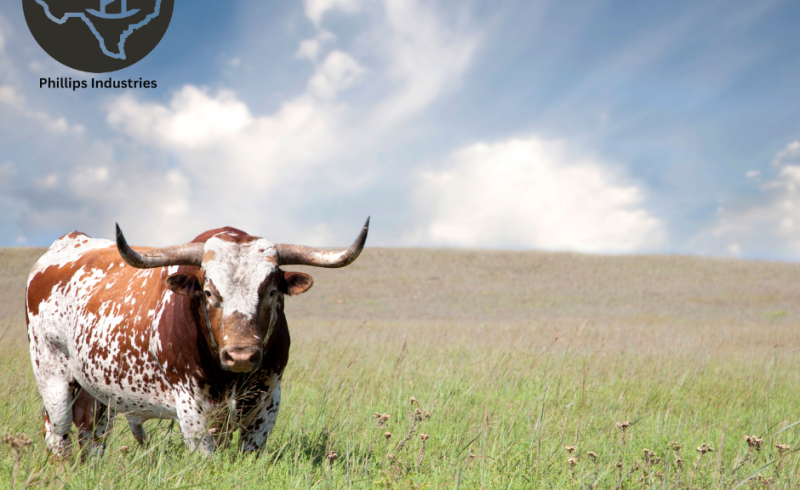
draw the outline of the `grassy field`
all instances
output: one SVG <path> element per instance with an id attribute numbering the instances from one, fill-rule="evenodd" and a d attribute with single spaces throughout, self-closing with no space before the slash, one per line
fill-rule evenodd
<path id="1" fill-rule="evenodd" d="M 259 459 L 225 448 L 207 460 L 185 450 L 178 428 L 168 422 L 148 422 L 149 446 L 137 448 L 123 419 L 113 431 L 106 456 L 81 462 L 79 457 L 59 462 L 48 460 L 43 447 L 39 398 L 32 377 L 24 334 L 23 297 L 27 269 L 43 250 L 0 249 L 0 390 L 0 432 L 31 437 L 31 446 L 15 438 L 0 446 L 0 486 L 70 488 L 560 488 L 800 488 L 800 383 L 798 315 L 800 311 L 800 264 L 660 256 L 604 257 L 561 253 L 367 249 L 355 264 L 340 270 L 310 269 L 316 284 L 306 295 L 287 299 L 287 312 L 293 343 L 277 426 Z"/>

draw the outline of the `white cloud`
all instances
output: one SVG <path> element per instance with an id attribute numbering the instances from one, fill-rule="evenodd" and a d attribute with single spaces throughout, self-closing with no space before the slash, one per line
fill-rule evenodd
<path id="1" fill-rule="evenodd" d="M 82 135 L 84 131 L 83 125 L 75 124 L 70 124 L 64 117 L 54 116 L 44 111 L 32 108 L 19 88 L 21 81 L 15 62 L 6 49 L 9 45 L 8 40 L 13 33 L 6 19 L 0 14 L 0 79 L 2 83 L 0 87 L 0 106 L 4 106 L 12 111 L 17 115 L 41 124 L 46 129 L 55 133 L 63 133 L 75 135 Z M 30 61 L 28 65 L 32 66 L 37 61 Z"/>
<path id="2" fill-rule="evenodd" d="M 316 37 L 310 39 L 302 40 L 296 53 L 296 57 L 308 59 L 309 61 L 316 62 L 319 55 L 324 44 L 334 40 L 335 36 L 331 32 L 324 30 L 318 30 Z"/>
<path id="3" fill-rule="evenodd" d="M 305 12 L 307 17 L 313 22 L 315 26 L 319 27 L 322 21 L 323 16 L 328 12 L 334 10 L 340 10 L 346 13 L 351 14 L 356 12 L 360 9 L 364 2 L 361 0 L 305 0 Z"/>
<path id="4" fill-rule="evenodd" d="M 719 209 L 717 220 L 711 228 L 703 232 L 696 240 L 698 251 L 708 253 L 727 253 L 731 255 L 752 255 L 756 253 L 772 257 L 800 257 L 800 161 L 800 141 L 794 141 L 778 152 L 772 162 L 779 168 L 775 177 L 759 186 L 759 194 L 748 202 Z"/>
<path id="5" fill-rule="evenodd" d="M 51 189 L 55 188 L 58 184 L 60 179 L 58 175 L 54 173 L 50 173 L 41 178 L 36 181 L 35 185 L 40 189 Z"/>
<path id="6" fill-rule="evenodd" d="M 108 122 L 142 141 L 149 142 L 154 140 L 183 149 L 202 148 L 216 144 L 220 141 L 230 137 L 240 135 L 244 128 L 255 122 L 246 105 L 240 101 L 229 91 L 220 91 L 214 98 L 194 86 L 187 86 L 175 93 L 167 108 L 160 104 L 141 102 L 130 93 L 115 99 L 108 107 Z"/>
<path id="7" fill-rule="evenodd" d="M 384 0 L 382 4 L 385 10 L 387 27 L 379 33 L 380 45 L 385 46 L 385 55 L 389 61 L 387 76 L 401 88 L 381 103 L 374 112 L 374 124 L 381 126 L 391 125 L 422 110 L 448 90 L 457 87 L 462 76 L 468 68 L 479 40 L 478 34 L 459 24 L 459 13 L 457 7 L 448 10 L 448 23 L 445 27 L 430 6 L 424 6 L 418 2 L 402 0 Z"/>
<path id="8" fill-rule="evenodd" d="M 321 47 L 320 45 L 321 43 L 316 39 L 306 39 L 301 42 L 296 54 L 297 57 L 301 58 L 305 58 L 311 61 L 316 61 L 317 56 Z"/>
<path id="9" fill-rule="evenodd" d="M 8 85 L 2 85 L 0 88 L 0 103 L 12 109 L 18 114 L 28 119 L 36 121 L 49 130 L 58 133 L 70 133 L 76 135 L 82 135 L 84 132 L 84 127 L 78 124 L 70 125 L 64 117 L 54 117 L 43 111 L 30 109 L 27 107 L 26 98 L 18 91 L 16 87 Z"/>
<path id="10" fill-rule="evenodd" d="M 4 85 L 0 87 L 0 102 L 18 111 L 24 110 L 24 97 L 12 86 Z"/>
<path id="11" fill-rule="evenodd" d="M 783 149 L 777 153 L 772 162 L 773 166 L 779 166 L 796 161 L 800 158 L 800 141 L 795 141 L 790 143 Z"/>
<path id="12" fill-rule="evenodd" d="M 420 204 L 419 219 L 426 223 L 410 240 L 424 243 L 476 247 L 515 247 L 609 253 L 642 251 L 655 249 L 664 242 L 666 235 L 663 224 L 643 207 L 644 196 L 641 190 L 610 170 L 604 163 L 572 151 L 565 142 L 549 141 L 534 135 L 523 139 L 513 139 L 490 144 L 478 143 L 455 152 L 444 169 L 424 174 L 416 191 Z"/>
<path id="13" fill-rule="evenodd" d="M 355 59 L 346 53 L 339 51 L 332 51 L 318 68 L 308 84 L 309 93 L 325 101 L 331 101 L 335 100 L 340 92 L 357 83 L 361 76 L 365 70 Z"/>
<path id="14" fill-rule="evenodd" d="M 10 181 L 18 175 L 18 172 L 15 165 L 11 162 L 6 161 L 0 164 L 0 189 L 8 188 Z"/>
<path id="15" fill-rule="evenodd" d="M 353 14 L 367 10 L 367 6 L 374 7 L 383 15 L 362 38 L 362 46 L 373 51 L 384 64 L 384 69 L 380 71 L 381 78 L 392 87 L 391 93 L 377 103 L 370 116 L 369 127 L 385 130 L 422 111 L 448 90 L 456 88 L 471 62 L 480 37 L 468 24 L 458 8 L 449 6 L 445 15 L 436 12 L 431 4 L 413 0 L 305 0 L 305 14 L 317 28 L 318 34 L 315 39 L 303 41 L 297 54 L 313 61 L 318 56 L 323 42 L 330 40 L 330 33 L 321 28 L 325 14 L 332 11 Z"/>
<path id="16" fill-rule="evenodd" d="M 120 97 L 108 106 L 108 122 L 144 144 L 160 146 L 178 157 L 178 163 L 189 173 L 218 188 L 231 183 L 256 189 L 271 185 L 277 178 L 296 173 L 302 166 L 322 164 L 342 147 L 334 137 L 337 109 L 308 96 L 303 96 L 286 103 L 273 115 L 255 117 L 247 106 L 228 91 L 220 91 L 213 95 L 207 91 L 191 86 L 186 86 L 175 93 L 170 103 L 165 105 L 142 102 L 130 95 Z"/>
<path id="17" fill-rule="evenodd" d="M 168 152 L 177 167 L 187 202 L 170 205 L 173 213 L 192 208 L 194 214 L 172 226 L 172 230 L 183 229 L 187 235 L 202 228 L 228 224 L 248 230 L 270 229 L 300 237 L 307 243 L 324 243 L 331 237 L 300 231 L 292 215 L 320 186 L 329 185 L 325 178 L 326 165 L 350 149 L 351 140 L 341 126 L 341 110 L 335 103 L 304 95 L 285 103 L 275 114 L 255 117 L 246 105 L 228 91 L 213 93 L 187 85 L 176 93 L 167 105 L 142 102 L 131 96 L 121 97 L 108 106 L 108 120 L 111 125 L 125 132 L 145 148 L 157 148 Z M 314 224 L 305 223 L 304 230 L 313 229 Z"/>

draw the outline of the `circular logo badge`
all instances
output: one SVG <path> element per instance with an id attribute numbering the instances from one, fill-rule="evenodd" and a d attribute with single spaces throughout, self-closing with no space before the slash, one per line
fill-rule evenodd
<path id="1" fill-rule="evenodd" d="M 169 25 L 174 7 L 174 0 L 23 0 L 23 9 L 29 29 L 40 46 L 54 59 L 71 68 L 82 71 L 96 73 L 112 72 L 129 67 L 147 56 L 161 40 Z"/>

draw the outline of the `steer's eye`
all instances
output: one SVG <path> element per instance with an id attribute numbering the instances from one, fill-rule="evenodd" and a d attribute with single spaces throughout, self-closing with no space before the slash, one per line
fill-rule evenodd
<path id="1" fill-rule="evenodd" d="M 205 293 L 206 296 L 210 298 L 212 295 L 212 293 L 208 290 L 206 290 Z"/>
<path id="2" fill-rule="evenodd" d="M 269 292 L 269 297 L 271 298 L 275 296 L 276 293 L 276 289 L 275 291 L 274 289 Z"/>

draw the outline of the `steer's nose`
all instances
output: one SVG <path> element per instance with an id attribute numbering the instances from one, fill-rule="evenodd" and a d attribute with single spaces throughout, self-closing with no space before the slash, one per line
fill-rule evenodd
<path id="1" fill-rule="evenodd" d="M 257 346 L 251 346 L 249 347 L 233 347 L 223 348 L 220 355 L 223 366 L 229 370 L 236 372 L 246 372 L 254 370 L 260 365 L 262 358 L 262 349 Z"/>

